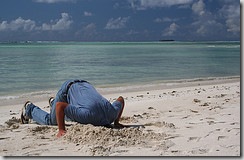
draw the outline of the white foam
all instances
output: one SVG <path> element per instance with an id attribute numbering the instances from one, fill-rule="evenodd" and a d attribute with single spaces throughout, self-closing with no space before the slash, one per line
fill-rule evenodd
<path id="1" fill-rule="evenodd" d="M 0 96 L 0 100 L 7 100 L 16 99 L 20 97 L 21 96 Z"/>

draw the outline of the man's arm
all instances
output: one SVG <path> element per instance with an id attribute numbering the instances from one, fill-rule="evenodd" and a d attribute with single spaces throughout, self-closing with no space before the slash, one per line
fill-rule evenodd
<path id="1" fill-rule="evenodd" d="M 65 117 L 64 110 L 68 105 L 68 103 L 62 102 L 57 102 L 56 105 L 56 115 L 58 126 L 59 131 L 57 135 L 58 138 L 62 136 L 66 133 L 65 127 L 65 123 L 64 118 Z"/>

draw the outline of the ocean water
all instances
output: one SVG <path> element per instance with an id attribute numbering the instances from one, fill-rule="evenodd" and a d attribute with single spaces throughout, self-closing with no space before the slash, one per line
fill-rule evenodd
<path id="1" fill-rule="evenodd" d="M 20 43 L 14 44 L 4 43 L 0 43 L 0 100 L 3 99 L 23 94 L 36 93 L 44 91 L 57 90 L 66 79 L 84 79 L 90 82 L 96 86 L 117 86 L 120 84 L 146 84 L 162 81 L 215 77 L 240 76 L 240 42 L 120 42 L 116 43 L 104 42 L 89 43 L 75 42 L 40 42 L 36 43 Z"/>

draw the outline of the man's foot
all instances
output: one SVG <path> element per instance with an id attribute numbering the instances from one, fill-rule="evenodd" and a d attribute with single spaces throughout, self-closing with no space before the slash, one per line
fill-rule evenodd
<path id="1" fill-rule="evenodd" d="M 122 103 L 122 107 L 124 107 L 125 104 L 124 99 L 121 95 L 117 100 L 118 101 Z"/>
<path id="2" fill-rule="evenodd" d="M 22 109 L 21 116 L 21 123 L 24 124 L 28 124 L 30 119 L 26 114 L 26 110 L 29 105 L 32 104 L 30 101 L 27 101 L 24 105 Z"/>
<path id="3" fill-rule="evenodd" d="M 123 128 L 124 126 L 123 125 L 119 123 L 119 121 L 122 115 L 124 108 L 125 102 L 123 97 L 121 96 L 116 100 L 118 101 L 122 104 L 121 108 L 122 107 L 120 112 L 117 118 L 114 122 L 114 127 L 119 128 Z"/>

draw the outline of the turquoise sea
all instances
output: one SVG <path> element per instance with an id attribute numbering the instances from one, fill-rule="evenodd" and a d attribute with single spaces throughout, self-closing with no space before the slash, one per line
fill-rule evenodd
<path id="1" fill-rule="evenodd" d="M 58 90 L 61 85 L 65 80 L 74 78 L 79 79 L 84 79 L 90 82 L 96 86 L 117 86 L 120 84 L 126 85 L 141 84 L 148 84 L 156 82 L 161 82 L 173 80 L 190 79 L 199 79 L 211 77 L 217 77 L 240 76 L 240 42 L 117 42 L 96 42 L 90 43 L 86 42 L 30 42 L 26 43 L 0 43 L 0 99 L 3 99 L 24 94 L 49 90 Z"/>

